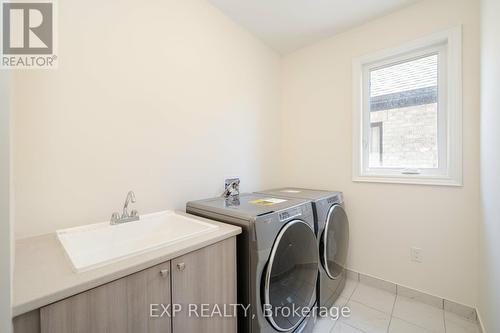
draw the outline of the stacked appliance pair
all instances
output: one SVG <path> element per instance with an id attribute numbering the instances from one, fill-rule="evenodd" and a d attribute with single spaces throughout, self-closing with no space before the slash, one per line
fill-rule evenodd
<path id="1" fill-rule="evenodd" d="M 241 311 L 238 318 L 238 333 L 311 332 L 315 321 L 313 308 L 317 305 L 330 307 L 342 289 L 345 282 L 344 266 L 347 252 L 348 232 L 347 218 L 342 207 L 342 195 L 338 192 L 317 191 L 296 189 L 279 189 L 251 194 L 242 194 L 236 197 L 226 198 L 222 197 L 189 202 L 185 211 L 195 215 L 240 226 L 243 231 L 237 240 L 238 294 L 238 302 L 244 306 L 251 305 L 248 313 Z"/>

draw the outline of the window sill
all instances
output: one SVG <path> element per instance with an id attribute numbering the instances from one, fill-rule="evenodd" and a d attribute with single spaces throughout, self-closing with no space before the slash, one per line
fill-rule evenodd
<path id="1" fill-rule="evenodd" d="M 459 187 L 463 187 L 463 181 L 457 179 L 441 177 L 409 176 L 405 176 L 397 175 L 399 176 L 377 175 L 362 175 L 360 176 L 354 176 L 352 179 L 353 182 L 367 182 L 380 183 L 399 184 L 420 185 L 443 186 Z"/>

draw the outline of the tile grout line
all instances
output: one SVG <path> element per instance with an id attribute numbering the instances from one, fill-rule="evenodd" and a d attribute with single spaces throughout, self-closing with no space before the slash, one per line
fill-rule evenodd
<path id="1" fill-rule="evenodd" d="M 352 300 L 352 302 L 353 302 L 368 308 L 372 310 L 376 311 L 380 313 L 385 314 L 387 315 L 388 313 L 376 308 L 366 304 L 359 302 L 361 301 Z M 362 332 L 367 333 L 361 329 L 354 326 L 348 323 L 345 323 L 346 325 L 356 329 Z M 389 316 L 392 317 L 392 316 L 393 315 Z M 390 321 L 389 324 L 390 326 Z M 390 320 L 391 322 L 391 319 Z M 388 327 L 389 329 L 389 326 Z"/>
<path id="2" fill-rule="evenodd" d="M 451 331 L 447 328 L 446 317 L 446 312 L 444 308 L 444 298 L 439 301 L 443 302 L 442 307 L 437 307 L 433 305 L 415 299 L 415 300 L 410 297 L 406 297 L 398 294 L 398 285 L 396 285 L 396 290 L 394 302 L 392 308 L 390 315 L 389 325 L 387 331 L 387 333 L 389 332 L 392 321 L 395 318 L 402 321 L 419 328 L 424 331 L 431 333 L 429 329 L 413 322 L 400 318 L 394 315 L 395 311 L 395 305 L 399 297 L 407 298 L 415 302 L 423 304 L 441 311 L 442 313 L 443 325 L 444 331 L 441 333 L 447 333 Z M 347 302 L 352 302 L 360 304 L 366 307 L 376 311 L 384 313 L 385 312 L 359 301 L 353 300 L 352 297 L 357 289 L 363 283 L 359 280 L 356 284 L 356 286 L 350 294 Z M 478 325 L 478 321 L 470 320 L 465 317 L 455 313 L 455 314 L 461 318 L 477 325 Z M 389 293 L 391 292 L 381 288 L 377 288 L 376 286 L 368 285 L 373 288 L 381 290 Z M 360 329 L 345 322 L 345 324 L 356 329 L 360 330 Z"/>
<path id="3" fill-rule="evenodd" d="M 390 327 L 392 322 L 395 306 L 398 296 L 397 291 L 397 285 L 396 288 L 396 292 L 393 305 L 392 310 L 390 316 L 389 324 L 387 329 L 387 333 L 389 333 Z"/>
<path id="4" fill-rule="evenodd" d="M 474 321 L 479 324 L 479 320 L 477 316 L 477 308 L 466 305 L 449 300 L 442 297 L 427 293 L 419 290 L 404 286 L 400 285 L 397 283 L 389 281 L 373 276 L 350 270 L 353 273 L 357 274 L 360 284 L 362 276 L 366 277 L 373 280 L 387 284 L 394 285 L 396 289 L 396 293 L 398 293 L 398 287 L 404 288 L 416 293 L 417 294 L 436 299 L 439 299 L 440 305 L 438 308 L 445 310 L 445 303 L 448 302 L 465 308 L 468 310 L 472 310 L 475 314 L 475 318 L 473 319 L 456 311 L 450 310 L 449 312 L 457 315 L 468 320 Z M 366 284 L 378 289 L 385 290 L 385 288 L 367 283 Z M 430 305 L 436 307 L 436 306 L 430 303 L 416 299 L 416 301 Z M 405 296 L 412 299 L 414 298 L 411 296 Z"/>
<path id="5" fill-rule="evenodd" d="M 386 333 L 389 333 L 392 322 L 393 319 L 397 319 L 430 333 L 429 329 L 413 322 L 395 316 L 395 306 L 399 297 L 406 298 L 402 295 L 399 295 L 399 285 L 395 284 L 396 290 L 392 307 L 390 313 L 385 312 L 379 309 L 355 300 L 352 297 L 362 283 L 360 279 L 360 275 L 358 272 L 357 279 L 348 279 L 353 282 L 354 286 L 351 292 L 346 295 L 346 301 L 344 306 L 351 302 L 357 303 L 378 312 L 385 313 L 390 315 L 389 321 Z M 413 299 L 411 296 L 407 298 L 415 302 L 424 304 L 431 307 L 442 310 L 443 329 L 442 333 L 450 332 L 447 326 L 445 306 L 445 299 L 441 298 L 442 306 L 436 306 L 417 299 Z M 363 330 L 353 325 L 349 322 L 345 322 L 341 316 L 328 331 L 328 333 L 332 333 L 335 329 L 339 321 L 342 321 L 342 324 L 357 330 L 362 333 L 368 333 Z M 466 317 L 456 313 L 457 316 L 466 320 L 479 326 L 479 320 L 472 320 Z M 374 285 L 366 284 L 371 287 L 380 290 L 390 293 L 392 292 Z"/>
<path id="6" fill-rule="evenodd" d="M 417 327 L 430 333 L 432 332 L 428 329 L 429 328 L 424 327 L 419 324 L 417 324 L 406 319 L 403 319 L 394 315 L 394 314 L 395 304 L 391 316 L 391 322 L 393 317 L 401 321 L 405 322 L 409 324 Z M 431 305 L 417 301 L 416 302 L 431 306 L 433 305 Z M 397 301 L 397 297 L 401 295 L 396 295 L 396 299 Z M 444 310 L 442 309 L 441 309 L 443 313 L 444 316 Z M 408 298 L 405 296 L 400 296 L 406 298 Z M 447 333 L 446 332 L 442 332 L 445 333 Z M 413 301 L 415 301 L 414 299 Z M 446 331 L 446 327 L 445 330 Z"/>
<path id="7" fill-rule="evenodd" d="M 356 284 L 352 291 L 349 295 L 349 297 L 347 297 L 347 300 L 346 303 L 342 306 L 346 306 L 349 302 L 349 301 L 352 296 L 352 295 L 358 286 L 359 282 L 359 274 L 358 277 L 358 281 L 357 279 Z M 335 327 L 342 318 L 338 318 L 335 323 L 331 328 L 329 331 L 329 333 L 331 333 Z"/>
<path id="8" fill-rule="evenodd" d="M 354 287 L 352 292 L 350 294 L 348 298 L 347 296 L 347 300 L 346 303 L 342 306 L 347 306 L 351 298 L 354 293 L 354 292 L 357 288 L 359 284 L 359 273 L 358 275 L 358 279 L 357 279 L 355 287 Z M 338 318 L 335 323 L 331 328 L 329 332 L 329 333 L 333 332 L 332 331 L 338 323 L 342 318 Z"/>
<path id="9" fill-rule="evenodd" d="M 444 332 L 446 333 L 447 331 L 446 323 L 446 319 L 444 307 L 444 300 L 443 303 L 443 316 Z"/>
<path id="10" fill-rule="evenodd" d="M 421 329 L 430 333 L 432 332 L 427 328 L 420 325 L 410 321 L 409 320 L 400 318 L 401 317 L 394 316 L 395 304 L 399 295 L 396 294 L 396 297 L 393 309 L 391 316 L 390 322 L 392 322 L 392 318 L 395 318 L 401 321 L 405 322 L 409 324 L 417 327 Z M 444 310 L 442 310 L 443 312 L 444 315 Z M 402 296 L 400 297 L 404 297 L 406 296 Z M 445 333 L 447 332 L 442 332 Z M 424 302 L 423 304 L 425 304 Z M 426 305 L 428 305 L 427 303 Z M 366 304 L 365 306 L 367 306 Z"/>
<path id="11" fill-rule="evenodd" d="M 390 314 L 384 311 L 367 304 L 363 303 L 360 301 L 356 300 L 352 300 L 352 302 L 359 304 L 376 311 L 381 313 L 388 314 Z M 389 291 L 372 286 L 368 285 L 369 287 L 383 291 L 389 293 L 393 294 L 390 291 Z M 363 284 L 359 281 L 356 287 L 353 291 L 348 301 L 349 302 L 356 289 L 359 284 Z M 394 295 L 397 297 L 397 296 L 396 292 Z M 394 304 L 395 304 L 394 302 L 393 306 L 394 308 Z M 365 284 L 364 284 L 365 286 L 367 285 Z"/>
<path id="12" fill-rule="evenodd" d="M 360 332 L 364 333 L 368 333 L 370 332 L 366 332 L 366 331 L 351 325 L 352 324 L 346 323 L 344 324 L 354 329 L 359 331 Z"/>
<path id="13" fill-rule="evenodd" d="M 347 302 L 349 302 L 356 289 L 358 288 L 360 282 L 358 277 L 358 281 L 357 281 L 355 286 L 349 296 L 347 300 Z"/>
<path id="14" fill-rule="evenodd" d="M 395 316 L 394 318 L 395 318 L 400 321 L 404 322 L 408 324 L 416 327 L 424 331 L 429 333 L 433 333 L 433 332 L 429 330 L 429 329 L 413 322 L 406 320 L 408 319 L 403 319 Z"/>
<path id="15" fill-rule="evenodd" d="M 419 325 L 400 318 L 394 316 L 394 310 L 398 295 L 396 289 L 395 300 L 393 304 L 393 308 L 390 315 L 390 320 L 388 330 L 393 317 L 397 318 L 399 320 L 403 321 L 407 323 L 415 326 L 430 333 L 432 332 L 428 330 L 428 329 Z M 372 307 L 372 306 L 365 304 L 355 300 L 351 301 L 354 302 L 381 313 L 383 313 L 387 314 L 388 313 L 380 310 L 380 309 Z M 359 329 L 353 326 L 346 323 L 348 326 L 353 327 L 359 330 Z M 390 293 L 391 292 L 381 289 L 377 288 L 377 289 L 385 291 Z M 375 288 L 377 287 L 372 287 Z M 353 293 L 354 295 L 354 290 Z M 447 332 L 442 332 L 445 333 Z"/>
<path id="16" fill-rule="evenodd" d="M 352 302 L 356 303 L 363 306 L 375 311 L 388 315 L 390 315 L 390 314 L 386 312 L 374 307 L 361 302 L 362 301 L 352 300 Z"/>
<path id="17" fill-rule="evenodd" d="M 348 297 L 346 305 L 351 301 L 352 296 L 358 287 L 361 282 L 359 273 L 358 272 L 358 277 L 355 288 L 354 287 L 352 292 L 351 292 L 349 297 Z M 345 323 L 346 325 L 359 331 L 363 333 L 368 333 L 363 330 L 359 328 L 353 326 L 348 323 Z M 353 302 L 357 302 L 355 301 L 353 300 Z"/>

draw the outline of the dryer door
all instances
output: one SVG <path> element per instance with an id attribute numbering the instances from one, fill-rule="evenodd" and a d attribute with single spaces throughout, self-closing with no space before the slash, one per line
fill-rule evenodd
<path id="1" fill-rule="evenodd" d="M 307 224 L 300 220 L 293 220 L 285 225 L 279 233 L 272 248 L 267 268 L 263 277 L 264 281 L 263 297 L 264 301 L 263 307 L 264 315 L 277 331 L 289 331 L 295 329 L 300 324 L 316 301 L 316 285 L 318 272 L 319 258 L 316 239 L 313 229 Z"/>
<path id="2" fill-rule="evenodd" d="M 349 228 L 348 219 L 344 209 L 341 205 L 336 204 L 331 207 L 328 213 L 325 228 L 321 236 L 321 247 L 320 245 L 321 261 L 322 265 L 330 279 L 338 279 L 343 271 L 345 267 L 347 257 L 349 236 Z"/>

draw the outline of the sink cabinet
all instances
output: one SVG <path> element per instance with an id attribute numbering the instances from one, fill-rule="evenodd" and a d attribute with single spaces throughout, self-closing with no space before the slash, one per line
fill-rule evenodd
<path id="1" fill-rule="evenodd" d="M 171 327 L 170 318 L 150 318 L 149 313 L 150 304 L 170 304 L 171 293 L 170 288 L 170 261 L 134 274 L 58 302 L 47 306 L 40 309 L 41 333 L 82 333 L 86 332 L 105 333 L 145 332 L 156 333 L 169 333 Z"/>
<path id="2" fill-rule="evenodd" d="M 210 311 L 216 305 L 223 310 L 225 305 L 236 304 L 236 259 L 235 236 L 222 241 L 136 273 L 65 299 L 20 316 L 14 319 L 14 333 L 168 333 L 172 332 L 183 333 L 191 332 L 214 333 L 236 333 L 236 317 L 217 316 L 213 317 L 201 317 L 201 304 L 209 304 Z M 150 317 L 151 304 L 161 304 L 166 307 L 170 306 L 171 313 L 174 304 L 180 304 L 181 310 L 174 316 Z M 194 304 L 200 317 L 196 316 L 193 310 L 189 316 L 189 304 Z M 162 306 L 155 306 L 154 314 L 159 315 L 163 312 Z"/>
<path id="3" fill-rule="evenodd" d="M 172 303 L 182 305 L 183 311 L 178 313 L 173 320 L 173 332 L 222 333 L 235 333 L 237 329 L 236 324 L 236 317 L 224 317 L 224 312 L 209 319 L 201 316 L 218 309 L 223 311 L 226 304 L 226 316 L 230 310 L 229 306 L 236 303 L 236 253 L 234 236 L 232 240 L 219 243 L 172 260 Z M 189 316 L 188 304 L 198 305 L 194 313 L 201 317 Z M 201 308 L 201 304 L 209 305 L 205 314 Z"/>

